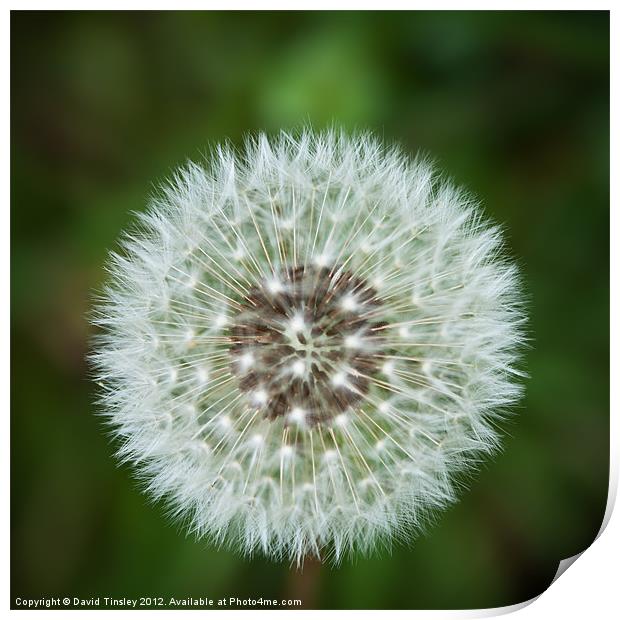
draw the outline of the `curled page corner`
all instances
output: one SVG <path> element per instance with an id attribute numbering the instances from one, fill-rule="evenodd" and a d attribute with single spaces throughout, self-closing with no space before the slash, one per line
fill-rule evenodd
<path id="1" fill-rule="evenodd" d="M 591 545 L 602 535 L 608 524 L 614 507 L 617 494 L 618 481 L 617 470 L 613 465 L 610 471 L 609 487 L 605 513 L 599 530 L 591 543 L 586 548 L 574 555 L 564 559 L 559 562 L 557 570 L 553 578 L 547 587 L 539 594 L 527 600 L 515 604 L 502 607 L 492 608 L 474 611 L 476 617 L 494 617 L 515 612 L 528 606 L 533 603 L 549 589 L 583 554 L 587 552 Z"/>

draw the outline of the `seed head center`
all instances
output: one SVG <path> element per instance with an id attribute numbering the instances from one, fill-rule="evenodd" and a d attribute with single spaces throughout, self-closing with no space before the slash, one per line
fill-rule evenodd
<path id="1" fill-rule="evenodd" d="M 377 369 L 378 354 L 381 347 L 381 338 L 375 330 L 380 324 L 375 318 L 381 305 L 375 290 L 364 280 L 341 268 L 289 267 L 251 289 L 242 303 L 242 308 L 232 321 L 230 333 L 230 348 L 232 371 L 251 405 L 261 410 L 267 418 L 274 419 L 285 416 L 287 424 L 313 425 L 328 422 L 357 404 L 367 395 L 371 377 Z"/>

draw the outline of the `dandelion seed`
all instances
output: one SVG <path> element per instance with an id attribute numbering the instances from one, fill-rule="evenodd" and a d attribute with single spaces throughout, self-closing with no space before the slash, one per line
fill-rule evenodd
<path id="1" fill-rule="evenodd" d="M 208 379 L 209 375 L 209 374 L 208 370 L 204 367 L 199 367 L 196 372 L 196 377 L 199 383 L 202 384 L 206 383 Z"/>
<path id="2" fill-rule="evenodd" d="M 337 425 L 341 427 L 347 426 L 346 425 L 348 421 L 348 417 L 344 414 L 339 414 L 339 415 L 335 417 L 334 421 L 336 425 Z"/>
<path id="3" fill-rule="evenodd" d="M 395 364 L 394 362 L 390 360 L 391 361 L 386 361 L 382 366 L 382 373 L 388 377 L 394 374 Z"/>
<path id="4" fill-rule="evenodd" d="M 332 385 L 336 387 L 340 387 L 346 385 L 346 377 L 345 373 L 341 372 L 337 372 L 339 373 L 334 374 L 332 378 Z"/>
<path id="5" fill-rule="evenodd" d="M 306 415 L 304 410 L 299 407 L 295 407 L 290 411 L 289 418 L 290 420 L 298 424 L 303 424 L 305 421 Z"/>
<path id="6" fill-rule="evenodd" d="M 292 370 L 294 374 L 298 376 L 302 376 L 305 372 L 306 366 L 304 362 L 300 360 L 296 360 L 292 365 Z"/>
<path id="7" fill-rule="evenodd" d="M 292 447 L 288 445 L 283 445 L 280 450 L 281 455 L 285 458 L 289 458 L 293 455 L 294 451 Z"/>
<path id="8" fill-rule="evenodd" d="M 275 294 L 279 293 L 283 290 L 283 286 L 281 282 L 277 280 L 270 280 L 267 284 L 267 288 L 270 293 Z"/>
<path id="9" fill-rule="evenodd" d="M 247 352 L 240 356 L 238 360 L 239 364 L 243 370 L 246 370 L 252 366 L 254 362 L 254 357 L 251 353 Z"/>
<path id="10" fill-rule="evenodd" d="M 305 325 L 303 318 L 303 317 L 296 315 L 290 322 L 291 329 L 295 332 L 300 332 L 304 329 Z"/>
<path id="11" fill-rule="evenodd" d="M 345 337 L 344 342 L 344 346 L 348 348 L 358 348 L 360 345 L 360 339 L 356 336 L 358 335 L 350 335 Z"/>
<path id="12" fill-rule="evenodd" d="M 252 397 L 253 402 L 258 405 L 264 405 L 268 400 L 268 394 L 265 390 L 261 389 L 256 391 L 255 391 Z"/>
<path id="13" fill-rule="evenodd" d="M 350 295 L 346 295 L 342 300 L 341 304 L 343 309 L 348 311 L 352 311 L 356 309 L 357 307 L 357 303 L 354 297 Z"/>
<path id="14" fill-rule="evenodd" d="M 334 449 L 329 449 L 324 451 L 323 456 L 323 460 L 328 463 L 335 461 L 337 457 L 337 453 Z"/>
<path id="15" fill-rule="evenodd" d="M 285 133 L 271 142 L 263 135 L 249 141 L 242 156 L 225 147 L 204 167 L 192 164 L 180 171 L 141 217 L 140 231 L 125 238 L 123 251 L 110 259 L 111 281 L 93 319 L 105 330 L 92 354 L 107 420 L 120 439 L 119 459 L 133 463 L 156 497 L 167 497 L 176 514 L 188 518 L 191 531 L 249 554 L 257 552 L 299 564 L 312 555 L 339 561 L 349 552 L 367 553 L 396 539 L 411 539 L 426 516 L 456 499 L 451 475 L 473 466 L 499 446 L 497 423 L 520 395 L 518 363 L 524 320 L 517 269 L 503 256 L 500 230 L 485 222 L 476 204 L 462 191 L 434 177 L 427 162 L 407 159 L 399 149 L 382 147 L 373 137 L 307 132 L 297 138 Z"/>

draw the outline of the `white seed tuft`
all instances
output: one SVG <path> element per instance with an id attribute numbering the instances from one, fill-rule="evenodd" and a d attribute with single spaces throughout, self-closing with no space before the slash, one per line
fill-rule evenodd
<path id="1" fill-rule="evenodd" d="M 385 148 L 372 136 L 304 132 L 298 138 L 285 133 L 270 142 L 263 134 L 249 141 L 241 156 L 225 146 L 206 165 L 188 164 L 152 201 L 140 224 L 110 261 L 111 279 L 94 320 L 104 331 L 92 356 L 103 391 L 104 413 L 119 439 L 119 459 L 133 463 L 154 497 L 166 497 L 193 532 L 250 554 L 257 552 L 299 564 L 309 555 L 339 561 L 350 551 L 368 552 L 395 539 L 411 539 L 428 515 L 456 499 L 453 477 L 499 447 L 498 423 L 520 396 L 518 361 L 523 340 L 524 316 L 517 269 L 504 257 L 500 230 L 486 222 L 471 196 L 435 176 L 425 160 L 409 160 L 399 148 Z"/>

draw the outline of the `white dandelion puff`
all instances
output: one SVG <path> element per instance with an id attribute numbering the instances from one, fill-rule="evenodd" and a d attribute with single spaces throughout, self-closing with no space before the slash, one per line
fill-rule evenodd
<path id="1" fill-rule="evenodd" d="M 168 500 L 174 514 L 186 521 L 191 532 L 250 554 L 257 552 L 299 564 L 307 556 L 340 560 L 343 555 L 414 536 L 430 513 L 455 500 L 454 475 L 473 466 L 498 447 L 497 423 L 520 395 L 518 362 L 524 321 L 517 268 L 503 257 L 501 231 L 485 222 L 476 203 L 462 191 L 436 178 L 427 162 L 408 159 L 398 148 L 386 148 L 372 136 L 304 132 L 298 138 L 284 133 L 271 142 L 263 134 L 248 142 L 242 154 L 221 147 L 204 167 L 190 163 L 164 188 L 110 262 L 111 279 L 93 320 L 103 328 L 92 355 L 102 392 L 103 411 L 120 443 L 119 457 L 134 464 L 150 495 Z"/>

